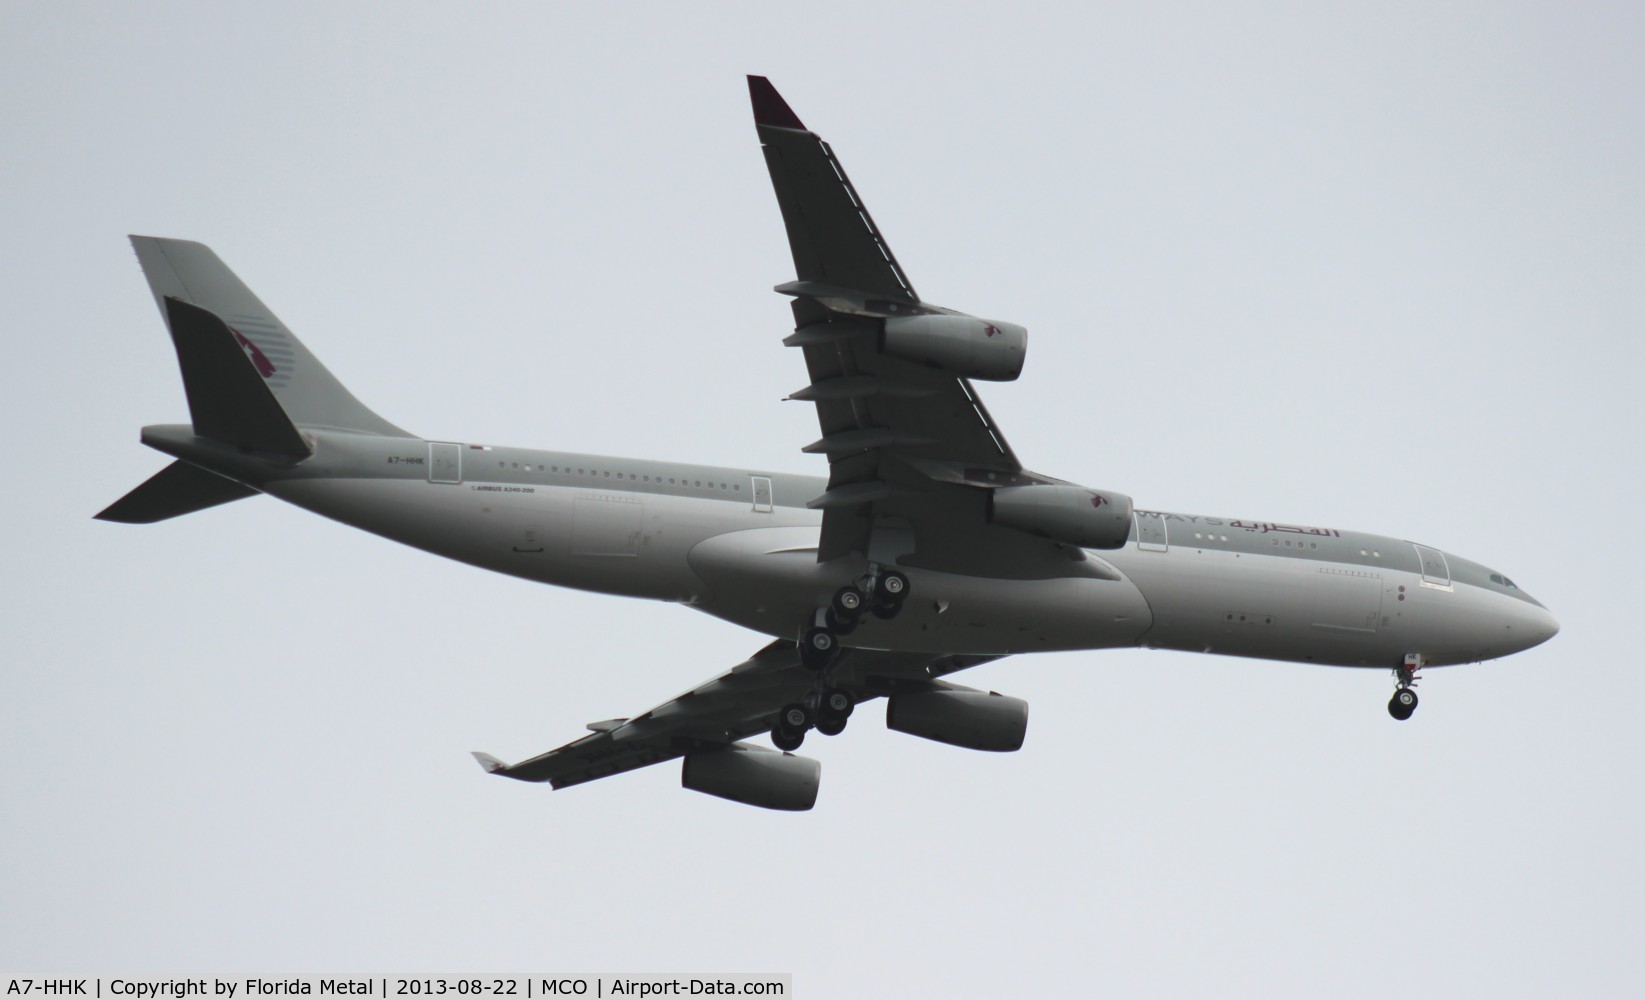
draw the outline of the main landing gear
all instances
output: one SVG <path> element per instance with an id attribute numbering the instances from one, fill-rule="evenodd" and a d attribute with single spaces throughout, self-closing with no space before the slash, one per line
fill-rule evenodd
<path id="1" fill-rule="evenodd" d="M 840 588 L 833 596 L 828 606 L 817 610 L 801 638 L 800 651 L 802 662 L 808 669 L 820 672 L 831 666 L 838 652 L 839 638 L 853 632 L 861 622 L 865 611 L 882 620 L 894 619 L 902 608 L 910 589 L 907 577 L 896 571 L 872 572 L 856 583 Z"/>
<path id="2" fill-rule="evenodd" d="M 1401 721 L 1409 720 L 1420 701 L 1414 689 L 1418 679 L 1417 674 L 1422 665 L 1422 658 L 1417 654 L 1408 654 L 1401 666 L 1394 670 L 1397 680 L 1396 689 L 1388 705 L 1389 714 L 1395 719 Z"/>
<path id="3" fill-rule="evenodd" d="M 837 735 L 845 729 L 847 721 L 854 710 L 855 703 L 850 693 L 838 688 L 824 687 L 807 695 L 804 701 L 787 704 L 779 713 L 771 734 L 773 745 L 785 752 L 795 751 L 801 746 L 808 731 L 813 728 L 827 737 Z"/>
<path id="4" fill-rule="evenodd" d="M 816 675 L 815 687 L 802 701 L 788 704 L 779 712 L 771 734 L 773 744 L 782 751 L 797 750 L 812 727 L 827 737 L 842 733 L 855 705 L 851 693 L 828 683 L 831 669 L 838 656 L 841 636 L 850 635 L 861 623 L 865 612 L 881 620 L 890 620 L 899 613 L 911 588 L 907 576 L 895 571 L 882 571 L 872 566 L 867 576 L 836 591 L 827 607 L 818 609 L 798 642 L 801 663 Z"/>

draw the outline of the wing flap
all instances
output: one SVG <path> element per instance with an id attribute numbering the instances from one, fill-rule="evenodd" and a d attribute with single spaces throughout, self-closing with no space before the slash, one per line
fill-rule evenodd
<path id="1" fill-rule="evenodd" d="M 507 765 L 493 759 L 499 766 L 487 766 L 488 772 L 526 782 L 546 782 L 557 789 L 625 772 L 676 758 L 683 753 L 638 743 L 620 744 L 611 740 L 607 734 L 596 734 L 580 739 L 555 750 L 513 765 Z"/>

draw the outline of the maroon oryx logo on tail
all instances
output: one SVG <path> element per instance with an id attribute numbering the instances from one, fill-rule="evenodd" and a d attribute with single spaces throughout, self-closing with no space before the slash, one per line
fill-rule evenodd
<path id="1" fill-rule="evenodd" d="M 229 327 L 239 344 L 246 353 L 261 376 L 266 379 L 270 378 L 277 370 L 273 364 L 252 341 L 235 328 Z"/>

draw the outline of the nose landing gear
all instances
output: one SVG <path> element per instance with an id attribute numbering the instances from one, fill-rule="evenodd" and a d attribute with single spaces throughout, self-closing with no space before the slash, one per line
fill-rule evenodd
<path id="1" fill-rule="evenodd" d="M 1422 657 L 1418 654 L 1407 654 L 1403 664 L 1395 669 L 1396 689 L 1388 705 L 1389 714 L 1396 720 L 1401 721 L 1409 720 L 1420 701 L 1414 689 L 1418 679 L 1417 674 L 1422 665 Z"/>

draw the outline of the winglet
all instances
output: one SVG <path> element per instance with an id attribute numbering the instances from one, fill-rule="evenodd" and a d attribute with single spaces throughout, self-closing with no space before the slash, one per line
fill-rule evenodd
<path id="1" fill-rule="evenodd" d="M 471 752 L 474 758 L 487 773 L 495 773 L 499 771 L 506 770 L 507 766 L 503 761 L 487 753 L 481 752 Z"/>
<path id="2" fill-rule="evenodd" d="M 766 77 L 751 75 L 747 77 L 756 124 L 803 131 L 807 131 L 805 126 Z"/>

